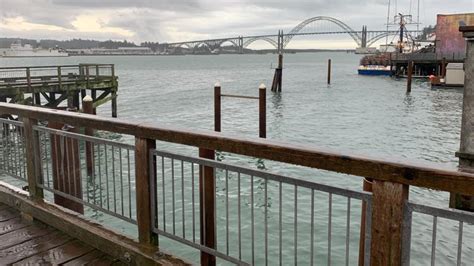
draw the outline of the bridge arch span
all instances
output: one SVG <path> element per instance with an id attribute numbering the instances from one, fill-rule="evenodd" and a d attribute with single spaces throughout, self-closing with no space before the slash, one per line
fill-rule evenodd
<path id="1" fill-rule="evenodd" d="M 278 45 L 276 41 L 271 38 L 267 37 L 255 37 L 257 38 L 252 38 L 247 40 L 243 43 L 243 47 L 246 48 L 251 44 L 256 41 L 257 41 L 261 40 L 266 42 L 270 44 L 277 49 L 278 49 Z"/>
<path id="2" fill-rule="evenodd" d="M 357 44 L 359 46 L 361 46 L 362 40 L 361 36 L 360 36 L 349 26 L 343 22 L 337 19 L 331 17 L 325 16 L 316 16 L 318 17 L 313 17 L 306 20 L 302 22 L 295 27 L 288 33 L 283 42 L 283 48 L 284 46 L 285 48 L 295 35 L 293 35 L 299 33 L 302 29 L 308 25 L 313 22 L 320 21 L 327 21 L 331 22 L 335 24 L 347 32 Z"/>
<path id="3" fill-rule="evenodd" d="M 224 40 L 220 42 L 218 46 L 220 47 L 224 46 L 222 45 L 226 43 L 230 43 L 235 47 L 239 47 L 239 46 L 234 40 L 230 39 L 226 40 Z"/>

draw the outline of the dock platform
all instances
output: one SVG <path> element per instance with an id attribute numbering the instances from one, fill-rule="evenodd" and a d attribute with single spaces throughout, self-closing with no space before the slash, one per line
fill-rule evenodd
<path id="1" fill-rule="evenodd" d="M 40 222 L 26 219 L 15 209 L 0 203 L 0 261 L 2 265 L 55 265 L 59 264 L 70 265 L 125 265 L 119 260 L 113 258 L 102 252 L 55 229 Z"/>

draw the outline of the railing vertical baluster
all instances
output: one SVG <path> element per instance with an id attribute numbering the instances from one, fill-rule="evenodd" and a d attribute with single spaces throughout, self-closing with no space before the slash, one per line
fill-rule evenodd
<path id="1" fill-rule="evenodd" d="M 43 190 L 36 185 L 42 183 L 42 173 L 40 163 L 41 163 L 40 156 L 39 136 L 37 132 L 33 130 L 33 126 L 37 124 L 37 120 L 29 118 L 23 118 L 24 127 L 25 135 L 26 153 L 27 159 L 27 172 L 29 192 L 31 197 L 38 199 L 43 199 Z"/>
<path id="2" fill-rule="evenodd" d="M 462 255 L 462 245 L 463 227 L 463 222 L 461 221 L 459 221 L 459 226 L 458 241 L 457 258 L 457 264 L 455 265 L 459 266 L 461 265 Z"/>
<path id="3" fill-rule="evenodd" d="M 199 189 L 200 193 L 200 218 L 201 230 L 200 234 L 201 244 L 213 249 L 216 249 L 216 237 L 215 214 L 215 182 L 214 175 L 215 169 L 211 167 L 201 165 L 199 174 L 200 178 Z M 216 265 L 216 257 L 205 252 L 201 252 L 201 265 Z M 215 160 L 215 154 L 214 150 L 199 148 L 199 157 L 209 159 Z"/>
<path id="4" fill-rule="evenodd" d="M 155 149 L 156 145 L 155 140 L 136 137 L 135 140 L 135 166 L 136 188 L 136 203 L 137 221 L 139 241 L 140 243 L 145 244 L 157 245 L 158 237 L 153 231 L 153 225 L 152 221 L 156 218 L 152 216 L 152 208 L 156 208 L 156 197 L 151 200 L 151 189 L 154 189 L 156 185 L 156 165 L 155 156 L 151 156 L 150 150 Z"/>
<path id="5" fill-rule="evenodd" d="M 371 265 L 401 265 L 402 235 L 402 231 L 403 211 L 405 203 L 408 198 L 408 186 L 398 183 L 374 180 L 373 187 L 373 191 L 371 231 Z"/>

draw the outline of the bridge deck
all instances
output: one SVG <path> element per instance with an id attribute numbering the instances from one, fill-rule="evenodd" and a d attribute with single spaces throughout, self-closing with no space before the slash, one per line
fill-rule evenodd
<path id="1" fill-rule="evenodd" d="M 4 204 L 0 203 L 0 261 L 1 265 L 40 265 L 51 264 L 55 265 L 59 264 L 70 265 L 123 265 L 123 263 L 53 228 L 38 222 L 31 222 L 22 218 L 20 212 Z"/>

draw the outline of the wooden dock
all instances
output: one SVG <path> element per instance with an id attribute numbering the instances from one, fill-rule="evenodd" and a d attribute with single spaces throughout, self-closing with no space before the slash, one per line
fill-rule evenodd
<path id="1" fill-rule="evenodd" d="M 118 79 L 115 73 L 114 65 L 110 64 L 81 64 L 77 65 L 47 66 L 19 67 L 4 67 L 0 68 L 0 102 L 4 102 L 24 104 L 53 108 L 57 108 L 80 109 L 80 100 L 89 95 L 93 98 L 94 109 L 110 101 L 112 105 L 112 117 L 117 117 L 117 103 Z M 64 101 L 67 105 L 63 104 Z"/>
<path id="2" fill-rule="evenodd" d="M 1 265 L 55 265 L 59 264 L 70 265 L 126 265 L 119 260 L 115 259 L 100 251 L 51 227 L 37 221 L 33 221 L 23 218 L 19 211 L 0 203 L 0 261 Z"/>

